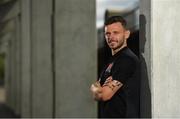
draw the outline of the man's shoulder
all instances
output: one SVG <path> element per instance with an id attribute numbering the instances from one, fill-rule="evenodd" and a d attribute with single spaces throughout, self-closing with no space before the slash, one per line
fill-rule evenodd
<path id="1" fill-rule="evenodd" d="M 125 48 L 127 49 L 122 52 L 123 55 L 121 56 L 125 56 L 124 57 L 136 60 L 140 60 L 139 59 L 137 56 L 131 49 L 127 48 Z"/>
<path id="2" fill-rule="evenodd" d="M 128 63 L 132 62 L 137 63 L 139 62 L 139 58 L 135 55 L 136 54 L 132 52 L 134 51 L 132 51 L 128 48 L 126 48 L 126 49 L 122 51 L 120 55 L 118 56 L 116 60 L 118 62 L 127 63 L 130 62 Z"/>

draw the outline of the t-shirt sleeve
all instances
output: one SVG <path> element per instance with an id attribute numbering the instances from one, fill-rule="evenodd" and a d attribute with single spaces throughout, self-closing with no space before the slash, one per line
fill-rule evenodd
<path id="1" fill-rule="evenodd" d="M 112 76 L 113 80 L 115 80 L 119 81 L 124 84 L 131 78 L 133 74 L 136 69 L 136 64 L 134 60 L 130 58 L 121 58 L 121 59 L 115 62 L 112 70 Z"/>

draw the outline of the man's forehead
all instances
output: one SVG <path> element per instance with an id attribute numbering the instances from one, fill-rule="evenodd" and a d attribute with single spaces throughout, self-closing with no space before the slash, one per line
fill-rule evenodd
<path id="1" fill-rule="evenodd" d="M 120 22 L 116 22 L 105 26 L 105 31 L 112 29 L 123 29 L 124 28 Z"/>

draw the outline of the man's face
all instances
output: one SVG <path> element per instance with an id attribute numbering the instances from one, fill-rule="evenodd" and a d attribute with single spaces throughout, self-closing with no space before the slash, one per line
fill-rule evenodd
<path id="1" fill-rule="evenodd" d="M 129 36 L 130 32 L 124 28 L 123 27 L 121 23 L 119 22 L 118 22 L 105 26 L 105 35 L 106 41 L 109 47 L 113 50 L 115 50 L 121 48 L 126 41 L 126 40 Z"/>

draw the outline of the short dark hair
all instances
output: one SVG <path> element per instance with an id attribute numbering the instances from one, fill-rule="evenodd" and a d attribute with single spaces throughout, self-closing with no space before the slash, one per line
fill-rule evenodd
<path id="1" fill-rule="evenodd" d="M 125 29 L 126 29 L 127 22 L 126 21 L 122 16 L 111 16 L 113 17 L 109 17 L 105 22 L 105 26 L 118 22 L 120 22 Z"/>

